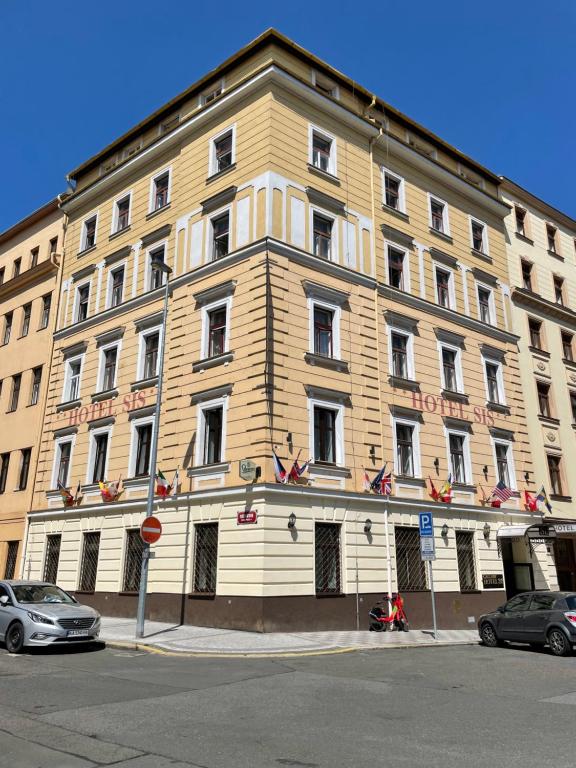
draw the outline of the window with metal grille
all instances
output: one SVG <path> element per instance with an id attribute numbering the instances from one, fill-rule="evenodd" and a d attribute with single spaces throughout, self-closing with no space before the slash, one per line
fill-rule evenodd
<path id="1" fill-rule="evenodd" d="M 36 405 L 39 400 L 40 387 L 41 383 L 42 371 L 42 365 L 33 369 L 32 374 L 32 383 L 30 401 L 30 405 Z"/>
<path id="2" fill-rule="evenodd" d="M 456 546 L 460 588 L 461 592 L 475 591 L 477 588 L 475 567 L 474 544 L 474 536 L 472 532 L 456 531 Z"/>
<path id="3" fill-rule="evenodd" d="M 21 456 L 20 469 L 18 481 L 18 490 L 24 490 L 27 486 L 28 481 L 31 457 L 31 448 L 27 448 L 22 450 L 21 451 Z"/>
<path id="4" fill-rule="evenodd" d="M 165 172 L 153 180 L 154 195 L 153 204 L 153 210 L 158 210 L 168 204 L 169 178 L 169 172 Z"/>
<path id="5" fill-rule="evenodd" d="M 563 331 L 561 333 L 561 338 L 563 354 L 564 359 L 568 361 L 574 361 L 573 350 L 573 334 Z"/>
<path id="6" fill-rule="evenodd" d="M 21 332 L 21 336 L 23 337 L 27 336 L 29 332 L 31 315 L 32 305 L 31 303 L 26 303 L 23 308 L 23 316 Z"/>
<path id="7" fill-rule="evenodd" d="M 51 307 L 51 294 L 46 294 L 42 299 L 43 304 L 42 309 L 42 313 L 40 329 L 44 329 L 48 326 Z"/>
<path id="8" fill-rule="evenodd" d="M 9 407 L 9 412 L 15 411 L 18 407 L 19 397 L 21 385 L 21 374 L 17 374 L 12 377 L 12 389 Z"/>
<path id="9" fill-rule="evenodd" d="M 220 462 L 222 455 L 223 410 L 222 406 L 203 410 L 204 429 L 203 458 L 203 464 L 211 464 Z"/>
<path id="10" fill-rule="evenodd" d="M 58 571 L 61 543 L 61 534 L 53 534 L 47 536 L 46 549 L 44 567 L 43 580 L 50 583 L 56 583 Z"/>
<path id="11" fill-rule="evenodd" d="M 330 259 L 331 255 L 332 233 L 332 229 L 333 221 L 325 217 L 318 214 L 313 214 L 313 253 L 317 256 L 326 259 Z"/>
<path id="12" fill-rule="evenodd" d="M 314 406 L 314 461 L 319 462 L 329 463 L 333 464 L 336 463 L 336 425 L 337 411 L 332 409 Z"/>
<path id="13" fill-rule="evenodd" d="M 334 314 L 331 310 L 318 306 L 314 306 L 314 351 L 316 354 L 328 357 L 333 357 L 333 324 Z"/>
<path id="14" fill-rule="evenodd" d="M 15 575 L 16 565 L 19 546 L 19 541 L 9 541 L 7 544 L 7 554 L 5 564 L 4 579 L 13 579 Z"/>
<path id="15" fill-rule="evenodd" d="M 146 335 L 145 340 L 144 367 L 143 374 L 143 378 L 146 379 L 154 377 L 158 375 L 158 361 L 159 339 L 159 331 Z"/>
<path id="16" fill-rule="evenodd" d="M 332 141 L 314 131 L 313 134 L 312 160 L 312 164 L 316 167 L 324 171 L 329 172 L 330 168 Z"/>
<path id="17" fill-rule="evenodd" d="M 137 446 L 135 468 L 135 476 L 141 476 L 148 475 L 149 471 L 152 430 L 152 424 L 139 425 L 136 429 Z"/>
<path id="18" fill-rule="evenodd" d="M 395 526 L 395 544 L 396 556 L 397 588 L 399 592 L 410 591 L 427 590 L 427 584 L 425 566 L 420 555 L 420 539 L 418 529 L 414 528 Z"/>
<path id="19" fill-rule="evenodd" d="M 439 305 L 448 308 L 450 307 L 450 273 L 440 269 L 436 269 L 436 277 L 437 301 Z"/>
<path id="20" fill-rule="evenodd" d="M 225 350 L 226 324 L 227 318 L 227 309 L 225 305 L 208 312 L 208 356 L 211 357 L 223 354 Z"/>
<path id="21" fill-rule="evenodd" d="M 122 303 L 125 271 L 125 267 L 120 267 L 113 271 L 112 276 L 111 307 L 117 306 Z"/>
<path id="22" fill-rule="evenodd" d="M 392 360 L 392 372 L 395 377 L 407 379 L 409 377 L 408 370 L 408 359 L 407 355 L 408 343 L 408 337 L 403 334 L 393 332 L 391 336 Z"/>
<path id="23" fill-rule="evenodd" d="M 213 258 L 216 260 L 225 256 L 229 253 L 229 212 L 212 219 L 213 245 Z"/>
<path id="24" fill-rule="evenodd" d="M 100 540 L 100 532 L 89 532 L 84 534 L 83 539 L 82 559 L 81 564 L 79 584 L 79 590 L 87 592 L 91 592 L 95 591 L 98 563 Z"/>
<path id="25" fill-rule="evenodd" d="M 123 592 L 138 592 L 140 585 L 142 554 L 145 545 L 141 538 L 139 529 L 127 529 L 126 534 L 126 543 L 125 558 L 123 580 Z"/>
<path id="26" fill-rule="evenodd" d="M 115 385 L 117 362 L 118 347 L 113 347 L 104 351 L 104 366 L 103 375 L 102 390 L 105 391 L 112 389 Z"/>
<path id="27" fill-rule="evenodd" d="M 389 247 L 388 250 L 388 275 L 389 283 L 392 287 L 403 290 L 404 288 L 404 267 L 405 253 L 395 248 Z"/>
<path id="28" fill-rule="evenodd" d="M 149 261 L 150 259 L 149 268 L 150 274 L 149 278 L 150 282 L 150 291 L 160 287 L 164 284 L 165 274 L 162 270 L 163 269 L 153 268 L 154 261 L 165 262 L 165 246 L 160 247 L 155 249 L 149 253 Z"/>
<path id="29" fill-rule="evenodd" d="M 5 492 L 10 459 L 10 452 L 5 452 L 0 457 L 0 494 L 3 494 Z"/>
<path id="30" fill-rule="evenodd" d="M 217 576 L 218 544 L 218 523 L 204 523 L 195 525 L 194 571 L 193 580 L 193 589 L 194 593 L 216 594 Z"/>
<path id="31" fill-rule="evenodd" d="M 341 594 L 341 573 L 340 524 L 315 523 L 315 584 L 316 594 Z"/>

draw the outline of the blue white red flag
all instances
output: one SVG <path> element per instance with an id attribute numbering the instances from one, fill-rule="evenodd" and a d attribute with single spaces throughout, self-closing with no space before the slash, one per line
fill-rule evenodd
<path id="1" fill-rule="evenodd" d="M 274 473 L 275 472 L 276 481 L 283 484 L 287 483 L 288 475 L 285 469 L 280 460 L 273 450 Z"/>

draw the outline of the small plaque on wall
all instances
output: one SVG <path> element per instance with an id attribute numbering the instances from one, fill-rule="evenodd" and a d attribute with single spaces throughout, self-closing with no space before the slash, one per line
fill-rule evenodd
<path id="1" fill-rule="evenodd" d="M 504 581 L 503 574 L 482 574 L 483 589 L 504 589 Z"/>

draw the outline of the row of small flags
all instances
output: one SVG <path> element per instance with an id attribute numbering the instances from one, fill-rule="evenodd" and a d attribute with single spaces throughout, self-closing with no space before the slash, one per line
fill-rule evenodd
<path id="1" fill-rule="evenodd" d="M 179 483 L 179 471 L 177 468 L 172 481 L 168 483 L 167 479 L 160 469 L 159 469 L 155 477 L 155 495 L 165 498 L 171 495 L 177 490 Z M 118 501 L 124 490 L 121 484 L 121 476 L 117 482 L 99 482 L 99 486 L 102 502 L 109 503 Z M 60 493 L 64 507 L 72 507 L 80 504 L 83 497 L 80 492 L 82 486 L 79 482 L 75 494 L 73 494 L 58 480 L 58 489 Z"/>
<path id="2" fill-rule="evenodd" d="M 290 481 L 295 482 L 308 470 L 311 459 L 309 459 L 300 466 L 299 461 L 300 451 L 295 459 L 289 472 L 288 473 L 274 450 L 273 453 L 273 458 L 275 478 L 278 483 L 286 484 Z"/>

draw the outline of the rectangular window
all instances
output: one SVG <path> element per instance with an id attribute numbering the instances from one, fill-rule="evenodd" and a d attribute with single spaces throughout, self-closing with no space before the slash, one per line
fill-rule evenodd
<path id="1" fill-rule="evenodd" d="M 112 347 L 103 351 L 103 366 L 102 391 L 107 391 L 115 388 L 116 378 L 118 347 Z"/>
<path id="2" fill-rule="evenodd" d="M 120 200 L 116 201 L 114 213 L 114 232 L 119 232 L 127 228 L 130 223 L 130 208 L 131 196 L 127 195 Z"/>
<path id="3" fill-rule="evenodd" d="M 499 373 L 499 364 L 485 360 L 485 369 L 487 388 L 488 401 L 492 403 L 502 403 L 502 400 L 500 392 Z"/>
<path id="4" fill-rule="evenodd" d="M 3 343 L 4 345 L 8 344 L 10 340 L 13 320 L 13 314 L 14 313 L 10 312 L 5 314 L 4 322 Z"/>
<path id="5" fill-rule="evenodd" d="M 149 474 L 150 470 L 150 457 L 152 434 L 152 423 L 136 426 L 136 445 L 135 476 L 145 476 Z"/>
<path id="6" fill-rule="evenodd" d="M 458 362 L 458 355 L 457 351 L 443 346 L 441 350 L 442 361 L 443 383 L 444 389 L 454 392 L 459 391 L 457 366 Z"/>
<path id="7" fill-rule="evenodd" d="M 58 237 L 55 237 L 50 239 L 49 244 L 49 253 L 51 256 L 55 255 L 57 251 L 58 241 Z"/>
<path id="8" fill-rule="evenodd" d="M 425 565 L 420 556 L 420 539 L 418 529 L 414 528 L 394 526 L 397 582 L 398 592 L 413 591 L 422 591 L 427 589 Z"/>
<path id="9" fill-rule="evenodd" d="M 100 542 L 100 532 L 86 532 L 83 536 L 82 558 L 81 563 L 79 585 L 79 590 L 83 592 L 95 592 L 97 574 Z"/>
<path id="10" fill-rule="evenodd" d="M 333 141 L 328 136 L 322 135 L 316 131 L 312 131 L 312 165 L 321 170 L 326 172 L 333 173 L 331 160 L 332 152 L 332 147 Z"/>
<path id="11" fill-rule="evenodd" d="M 450 308 L 451 304 L 450 289 L 451 273 L 436 267 L 435 273 L 436 277 L 436 283 L 437 303 L 443 307 Z"/>
<path id="12" fill-rule="evenodd" d="M 155 377 L 158 375 L 159 351 L 159 330 L 146 335 L 144 339 L 144 354 L 143 379 L 147 379 Z"/>
<path id="13" fill-rule="evenodd" d="M 21 258 L 17 258 L 14 262 L 13 267 L 13 278 L 15 278 L 19 276 L 21 271 Z"/>
<path id="14" fill-rule="evenodd" d="M 229 253 L 229 245 L 230 217 L 228 212 L 227 212 L 211 220 L 213 244 L 212 245 L 212 255 L 214 260 L 224 257 Z"/>
<path id="15" fill-rule="evenodd" d="M 313 251 L 314 255 L 328 260 L 331 258 L 332 244 L 332 233 L 333 221 L 319 214 L 313 213 Z"/>
<path id="16" fill-rule="evenodd" d="M 145 545 L 140 535 L 139 529 L 126 529 L 126 545 L 124 569 L 123 580 L 123 592 L 138 592 L 140 585 L 142 558 L 142 553 Z"/>
<path id="17" fill-rule="evenodd" d="M 509 454 L 510 446 L 506 443 L 495 442 L 496 467 L 497 471 L 498 482 L 503 482 L 508 488 L 512 487 L 511 482 L 511 478 L 509 464 Z"/>
<path id="18" fill-rule="evenodd" d="M 219 173 L 230 167 L 233 163 L 233 133 L 231 129 L 213 142 L 214 146 L 214 154 L 215 164 L 214 173 Z"/>
<path id="19" fill-rule="evenodd" d="M 43 580 L 50 583 L 55 584 L 57 580 L 61 543 L 61 534 L 53 534 L 47 536 L 46 545 L 46 549 L 44 565 Z"/>
<path id="20" fill-rule="evenodd" d="M 572 418 L 572 423 L 576 425 L 576 391 L 570 391 L 570 399 Z"/>
<path id="21" fill-rule="evenodd" d="M 468 592 L 477 590 L 475 567 L 474 544 L 474 537 L 472 532 L 456 531 L 456 546 L 460 588 L 461 592 Z"/>
<path id="22" fill-rule="evenodd" d="M 341 594 L 341 562 L 340 539 L 340 525 L 328 523 L 315 523 L 315 586 L 316 594 Z"/>
<path id="23" fill-rule="evenodd" d="M 450 465 L 453 481 L 459 483 L 465 483 L 469 482 L 466 464 L 467 464 L 465 452 L 467 448 L 466 443 L 466 436 L 458 433 L 449 433 L 448 437 L 450 460 Z"/>
<path id="24" fill-rule="evenodd" d="M 203 465 L 218 463 L 222 460 L 223 415 L 223 407 L 219 406 L 215 408 L 206 409 L 202 411 L 204 424 L 203 445 Z"/>
<path id="25" fill-rule="evenodd" d="M 30 267 L 31 269 L 37 266 L 38 262 L 39 254 L 39 248 L 37 247 L 33 249 L 32 249 L 30 253 Z"/>
<path id="26" fill-rule="evenodd" d="M 447 206 L 443 201 L 430 197 L 430 225 L 433 230 L 445 234 L 449 234 L 447 223 Z"/>
<path id="27" fill-rule="evenodd" d="M 93 483 L 103 482 L 106 478 L 106 462 L 107 458 L 109 437 L 108 433 L 94 435 L 94 444 L 93 448 L 94 452 L 93 467 L 91 481 Z"/>
<path id="28" fill-rule="evenodd" d="M 123 293 L 125 274 L 125 269 L 123 265 L 112 271 L 111 282 L 111 286 L 110 307 L 114 307 L 120 305 L 123 299 Z"/>
<path id="29" fill-rule="evenodd" d="M 68 487 L 69 478 L 70 462 L 72 446 L 72 441 L 67 441 L 58 443 L 57 448 L 57 472 L 56 479 L 58 484 L 64 487 Z"/>
<path id="30" fill-rule="evenodd" d="M 6 268 L 2 267 L 0 269 L 0 284 L 1 286 L 4 282 L 5 274 L 5 269 Z"/>
<path id="31" fill-rule="evenodd" d="M 159 210 L 167 205 L 169 201 L 169 192 L 170 172 L 166 171 L 152 179 L 152 194 L 151 211 Z"/>
<path id="32" fill-rule="evenodd" d="M 82 364 L 82 360 L 79 359 L 68 361 L 67 380 L 67 388 L 65 394 L 65 401 L 73 401 L 79 399 L 80 395 L 80 383 Z"/>
<path id="33" fill-rule="evenodd" d="M 219 85 L 203 93 L 200 98 L 200 105 L 207 105 L 213 101 L 222 94 L 223 90 L 222 81 Z"/>
<path id="34" fill-rule="evenodd" d="M 226 340 L 227 314 L 227 308 L 225 305 L 212 310 L 207 313 L 208 319 L 208 357 L 212 357 L 220 355 L 225 352 Z"/>
<path id="35" fill-rule="evenodd" d="M 30 401 L 30 405 L 32 406 L 37 404 L 39 400 L 40 388 L 41 384 L 42 372 L 42 366 L 34 368 L 32 372 L 32 381 Z"/>
<path id="36" fill-rule="evenodd" d="M 530 317 L 528 321 L 529 328 L 530 345 L 534 348 L 539 350 L 543 350 L 542 344 L 541 329 L 542 323 L 538 320 L 531 318 Z"/>
<path id="37" fill-rule="evenodd" d="M 523 289 L 527 290 L 532 291 L 532 264 L 521 259 L 522 281 Z"/>
<path id="38" fill-rule="evenodd" d="M 550 385 L 544 382 L 537 381 L 537 394 L 539 410 L 539 416 L 550 418 L 551 417 L 550 400 Z"/>
<path id="39" fill-rule="evenodd" d="M 471 232 L 472 248 L 476 251 L 483 253 L 487 253 L 486 232 L 486 228 L 483 223 L 474 219 L 471 219 Z"/>
<path id="40" fill-rule="evenodd" d="M 23 337 L 27 336 L 29 332 L 31 315 L 32 307 L 32 303 L 28 303 L 23 306 L 23 315 L 21 332 L 21 336 Z"/>
<path id="41" fill-rule="evenodd" d="M 88 316 L 90 289 L 90 285 L 86 284 L 77 289 L 76 323 L 85 320 Z"/>
<path id="42" fill-rule="evenodd" d="M 492 302 L 492 292 L 488 289 L 478 285 L 478 299 L 479 317 L 481 321 L 488 324 L 492 324 L 492 310 L 491 306 Z"/>
<path id="43" fill-rule="evenodd" d="M 5 565 L 4 579 L 14 579 L 15 576 L 17 559 L 20 541 L 9 541 L 7 544 L 7 555 Z"/>
<path id="44" fill-rule="evenodd" d="M 561 458 L 560 456 L 548 454 L 547 457 L 548 468 L 550 477 L 550 481 L 551 491 L 553 495 L 562 496 L 563 494 L 563 490 L 561 472 Z"/>
<path id="45" fill-rule="evenodd" d="M 389 285 L 400 290 L 407 290 L 407 276 L 405 273 L 405 267 L 407 260 L 407 256 L 405 252 L 394 247 L 388 246 L 387 250 L 388 262 L 388 277 Z"/>
<path id="46" fill-rule="evenodd" d="M 10 460 L 10 453 L 7 452 L 0 455 L 0 494 L 3 494 L 5 492 Z"/>
<path id="47" fill-rule="evenodd" d="M 21 374 L 17 374 L 12 377 L 12 388 L 9 407 L 8 411 L 11 412 L 15 411 L 18 407 L 19 397 L 21 386 Z"/>
<path id="48" fill-rule="evenodd" d="M 547 245 L 549 252 L 553 253 L 557 253 L 556 243 L 556 239 L 557 229 L 553 226 L 547 223 L 546 227 Z"/>
<path id="49" fill-rule="evenodd" d="M 21 451 L 21 456 L 20 467 L 17 490 L 25 490 L 27 486 L 28 481 L 31 457 L 31 448 L 27 448 L 22 450 Z"/>
<path id="50" fill-rule="evenodd" d="M 320 355 L 327 357 L 333 357 L 333 330 L 334 312 L 326 308 L 314 305 L 314 353 Z"/>
<path id="51" fill-rule="evenodd" d="M 554 296 L 556 304 L 564 305 L 564 280 L 562 277 L 554 275 L 553 278 Z"/>
<path id="52" fill-rule="evenodd" d="M 561 331 L 561 339 L 563 354 L 563 358 L 568 361 L 574 361 L 573 348 L 573 334 L 565 331 Z"/>
<path id="53" fill-rule="evenodd" d="M 81 251 L 87 250 L 96 244 L 96 238 L 97 216 L 95 215 L 85 221 L 83 225 L 83 229 L 81 245 Z"/>
<path id="54" fill-rule="evenodd" d="M 217 585 L 218 541 L 218 523 L 195 524 L 194 564 L 193 591 L 197 593 L 208 594 L 215 594 Z"/>
<path id="55" fill-rule="evenodd" d="M 404 185 L 404 179 L 388 170 L 383 168 L 384 203 L 388 207 L 401 212 L 405 212 Z"/>
<path id="56" fill-rule="evenodd" d="M 396 423 L 395 427 L 396 447 L 396 459 L 397 473 L 403 475 L 411 477 L 415 476 L 414 451 L 414 426 L 402 423 Z"/>
<path id="57" fill-rule="evenodd" d="M 517 206 L 514 207 L 515 212 L 516 232 L 522 236 L 526 236 L 526 210 L 523 209 Z"/>
<path id="58" fill-rule="evenodd" d="M 392 331 L 391 336 L 392 364 L 392 375 L 398 378 L 406 379 L 410 378 L 408 360 L 408 348 L 409 338 L 407 335 Z"/>
<path id="59" fill-rule="evenodd" d="M 149 290 L 154 290 L 164 285 L 166 278 L 165 272 L 161 269 L 156 269 L 152 266 L 155 261 L 165 262 L 165 246 L 163 245 L 150 251 L 148 256 L 149 260 L 148 266 L 149 274 Z"/>
<path id="60" fill-rule="evenodd" d="M 336 425 L 337 411 L 327 408 L 314 406 L 314 461 L 333 464 L 337 462 L 336 455 Z"/>
<path id="61" fill-rule="evenodd" d="M 48 294 L 42 297 L 42 309 L 41 322 L 40 329 L 44 329 L 48 326 L 50 314 L 51 306 L 51 294 Z"/>

